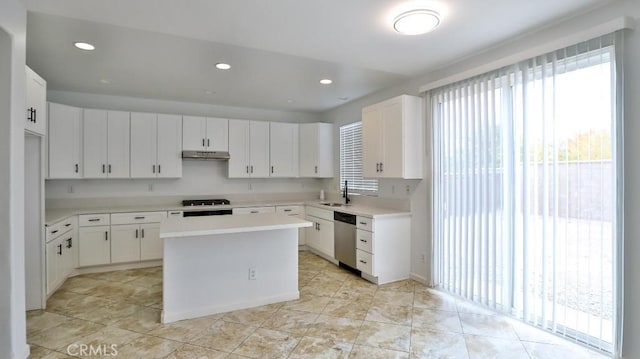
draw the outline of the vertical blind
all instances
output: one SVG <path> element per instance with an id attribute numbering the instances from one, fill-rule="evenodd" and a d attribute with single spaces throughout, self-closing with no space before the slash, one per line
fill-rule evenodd
<path id="1" fill-rule="evenodd" d="M 524 321 L 589 346 L 619 355 L 621 306 L 620 218 L 621 189 L 615 180 L 622 163 L 617 155 L 621 142 L 617 137 L 621 122 L 616 105 L 619 86 L 615 52 L 616 34 L 611 34 L 432 91 L 434 169 L 434 283 L 442 289 L 514 316 Z"/>
<path id="2" fill-rule="evenodd" d="M 351 124 L 340 126 L 340 189 L 343 189 L 345 181 L 348 181 L 349 189 L 365 193 L 368 192 L 377 192 L 378 188 L 378 180 L 363 179 L 363 163 L 362 126 L 362 122 L 356 122 Z"/>

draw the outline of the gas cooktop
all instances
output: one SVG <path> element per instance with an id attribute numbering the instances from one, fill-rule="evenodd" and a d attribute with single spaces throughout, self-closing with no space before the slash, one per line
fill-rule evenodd
<path id="1" fill-rule="evenodd" d="M 197 199 L 195 200 L 183 200 L 182 203 L 183 206 L 206 206 L 225 205 L 229 205 L 230 201 L 226 199 Z"/>

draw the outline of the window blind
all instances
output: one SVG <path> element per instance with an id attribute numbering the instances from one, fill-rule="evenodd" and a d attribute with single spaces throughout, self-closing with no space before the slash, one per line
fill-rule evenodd
<path id="1" fill-rule="evenodd" d="M 362 122 L 356 122 L 351 124 L 345 125 L 340 127 L 340 190 L 343 190 L 345 181 L 348 181 L 349 191 L 353 190 L 357 192 L 368 193 L 373 193 L 378 191 L 378 180 L 363 179 L 363 167 Z"/>

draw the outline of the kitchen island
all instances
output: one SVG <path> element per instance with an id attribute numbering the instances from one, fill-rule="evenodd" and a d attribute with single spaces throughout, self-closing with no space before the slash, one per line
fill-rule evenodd
<path id="1" fill-rule="evenodd" d="M 161 224 L 160 235 L 164 242 L 163 277 L 163 303 L 162 322 L 166 323 L 224 312 L 260 306 L 299 298 L 298 283 L 298 228 L 311 227 L 311 222 L 279 214 L 267 214 L 211 216 L 168 219 Z"/>

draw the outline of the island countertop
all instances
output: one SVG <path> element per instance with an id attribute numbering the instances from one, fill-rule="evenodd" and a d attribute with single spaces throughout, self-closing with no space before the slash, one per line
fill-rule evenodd
<path id="1" fill-rule="evenodd" d="M 187 217 L 179 218 L 171 218 L 161 223 L 160 234 L 160 238 L 169 238 L 188 237 L 212 235 L 263 231 L 270 230 L 288 229 L 308 227 L 312 226 L 311 222 L 290 216 L 280 214 L 268 213 L 250 215 L 248 216 L 234 216 L 230 215 L 220 216 Z"/>

